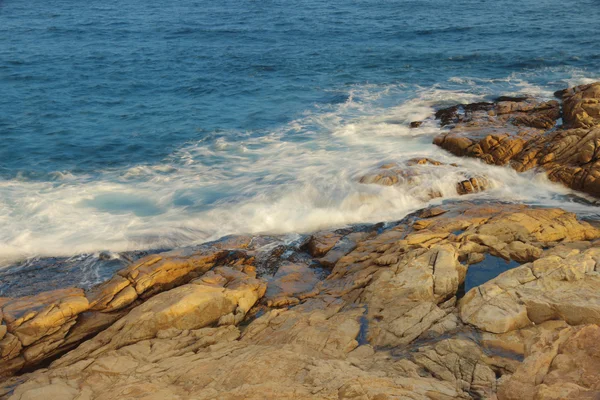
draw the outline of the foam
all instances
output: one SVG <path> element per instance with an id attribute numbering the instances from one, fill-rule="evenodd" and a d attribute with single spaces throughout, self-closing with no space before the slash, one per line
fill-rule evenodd
<path id="1" fill-rule="evenodd" d="M 436 122 L 428 119 L 420 128 L 408 129 L 409 122 L 428 118 L 436 107 L 482 100 L 494 93 L 488 85 L 473 79 L 456 77 L 450 87 L 408 88 L 401 84 L 384 86 L 368 85 L 350 88 L 345 103 L 316 107 L 300 118 L 267 133 L 227 132 L 213 140 L 204 140 L 186 145 L 159 163 L 97 172 L 95 176 L 57 172 L 50 181 L 0 180 L 0 265 L 35 256 L 64 256 L 108 250 L 113 252 L 182 246 L 216 239 L 227 234 L 305 232 L 357 223 L 398 220 L 413 211 L 442 200 L 428 200 L 425 194 L 430 188 L 442 192 L 445 198 L 459 198 L 454 184 L 474 171 L 492 178 L 492 189 L 468 197 L 558 206 L 586 215 L 595 214 L 595 208 L 574 196 L 573 192 L 533 173 L 519 174 L 507 168 L 485 165 L 475 160 L 456 158 L 431 145 L 432 137 L 441 131 Z M 422 185 L 416 187 L 403 185 L 388 187 L 357 183 L 361 175 L 384 162 L 402 162 L 414 156 L 435 158 L 444 162 L 462 164 L 461 168 L 448 167 L 424 168 Z M 535 92 L 535 85 L 526 83 L 525 78 L 512 76 L 501 82 L 517 91 Z M 536 93 L 547 96 L 548 90 L 543 88 Z"/>

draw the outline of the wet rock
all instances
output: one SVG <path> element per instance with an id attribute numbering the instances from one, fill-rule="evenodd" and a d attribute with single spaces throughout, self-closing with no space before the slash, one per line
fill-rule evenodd
<path id="1" fill-rule="evenodd" d="M 543 170 L 551 180 L 600 198 L 600 155 L 597 150 L 600 140 L 600 82 L 564 90 L 557 94 L 563 99 L 563 126 L 558 129 L 554 129 L 561 114 L 559 105 L 557 101 L 541 102 L 531 99 L 520 101 L 500 101 L 493 104 L 490 110 L 483 112 L 476 104 L 472 107 L 477 111 L 468 111 L 468 106 L 456 106 L 456 109 L 440 110 L 441 125 L 454 124 L 450 130 L 436 137 L 434 143 L 456 155 L 478 158 L 489 164 L 502 165 L 509 165 L 520 172 L 538 168 Z M 464 116 L 455 110 L 464 110 Z M 456 115 L 448 117 L 453 111 Z"/>
<path id="2" fill-rule="evenodd" d="M 410 128 L 416 128 L 420 127 L 423 123 L 423 121 L 413 121 L 411 122 L 410 123 Z"/>
<path id="3" fill-rule="evenodd" d="M 526 101 L 530 98 L 526 96 L 500 96 L 494 100 L 495 103 L 502 102 L 511 102 L 515 103 L 516 102 L 522 102 Z"/>
<path id="4" fill-rule="evenodd" d="M 476 177 L 472 177 L 463 181 L 457 183 L 456 188 L 457 186 L 457 193 L 461 195 L 476 193 L 486 190 L 490 186 L 490 182 L 486 177 L 482 176 L 478 176 Z"/>
<path id="5" fill-rule="evenodd" d="M 522 101 L 502 101 L 495 103 L 491 103 L 483 109 L 475 103 L 475 105 L 455 106 L 459 109 L 464 109 L 464 116 L 452 119 L 454 124 L 449 132 L 441 134 L 434 139 L 434 143 L 456 155 L 480 158 L 490 164 L 504 165 L 523 150 L 528 140 L 541 136 L 544 130 L 552 128 L 560 115 L 560 107 L 557 101 L 539 102 L 532 99 Z M 448 125 L 443 118 L 441 122 L 442 126 Z"/>
<path id="6" fill-rule="evenodd" d="M 343 257 L 355 249 L 357 244 L 369 237 L 373 236 L 373 232 L 353 232 L 343 237 L 329 250 L 325 256 L 318 259 L 319 263 L 325 267 L 331 268 Z"/>
<path id="7" fill-rule="evenodd" d="M 312 235 L 309 240 L 306 247 L 310 255 L 314 257 L 321 257 L 328 253 L 338 242 L 342 236 L 341 234 L 337 234 L 333 232 L 325 231 L 327 232 L 319 232 Z"/>
<path id="8" fill-rule="evenodd" d="M 403 166 L 395 163 L 385 164 L 368 174 L 361 177 L 359 181 L 366 184 L 377 184 L 385 186 L 402 185 L 409 186 L 417 196 L 421 197 L 425 201 L 444 196 L 440 191 L 433 187 L 427 188 L 426 183 L 431 177 L 428 170 L 420 167 L 425 166 L 445 166 L 453 168 L 458 168 L 457 164 L 445 164 L 438 161 L 427 158 L 414 158 L 405 162 Z M 460 170 L 465 179 L 459 180 L 456 184 L 456 192 L 460 195 L 470 194 L 480 192 L 492 187 L 492 183 L 487 177 L 480 175 L 472 176 L 471 172 Z"/>
<path id="9" fill-rule="evenodd" d="M 470 120 L 472 114 L 476 112 L 486 112 L 493 109 L 494 103 L 484 102 L 479 102 L 463 105 L 458 105 L 439 110 L 435 114 L 435 118 L 440 120 L 442 126 L 444 126 L 461 122 Z"/>
<path id="10" fill-rule="evenodd" d="M 428 218 L 435 217 L 442 214 L 446 213 L 447 211 L 439 207 L 430 207 L 419 213 L 419 218 Z"/>

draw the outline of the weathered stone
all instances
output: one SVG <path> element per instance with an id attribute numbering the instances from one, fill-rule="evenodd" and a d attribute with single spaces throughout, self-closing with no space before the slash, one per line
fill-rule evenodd
<path id="1" fill-rule="evenodd" d="M 432 346 L 419 349 L 413 356 L 414 361 L 435 376 L 439 377 L 445 381 L 453 382 L 457 387 L 463 391 L 475 394 L 481 398 L 488 398 L 493 397 L 496 391 L 496 377 L 493 370 L 483 362 L 484 354 L 480 347 L 472 341 L 456 339 L 446 339 Z"/>
<path id="2" fill-rule="evenodd" d="M 498 398 L 502 400 L 555 399 L 592 399 L 600 397 L 600 354 L 597 347 L 597 343 L 600 338 L 600 327 L 596 325 L 588 325 L 580 327 L 567 327 L 555 333 L 553 332 L 541 337 L 536 344 L 530 348 L 524 361 L 513 375 L 501 382 L 498 392 Z"/>
<path id="3" fill-rule="evenodd" d="M 160 331 L 171 328 L 182 329 L 197 329 L 217 323 L 222 324 L 226 321 L 233 323 L 239 323 L 248 311 L 265 292 L 267 286 L 262 282 L 243 273 L 227 267 L 219 267 L 196 281 L 157 295 L 136 308 L 94 338 L 86 342 L 56 362 L 57 365 L 63 365 L 81 360 L 88 356 L 94 356 L 154 337 Z"/>
<path id="4" fill-rule="evenodd" d="M 45 292 L 35 296 L 25 297 L 12 300 L 5 303 L 2 308 L 8 331 L 17 336 L 23 346 L 28 346 L 45 336 L 53 334 L 65 324 L 73 320 L 80 313 L 88 309 L 89 303 L 82 290 L 78 289 L 62 289 L 54 291 Z"/>
<path id="5" fill-rule="evenodd" d="M 559 94 L 563 99 L 563 129 L 552 130 L 561 114 L 558 102 L 538 102 L 532 99 L 517 102 L 505 101 L 491 103 L 490 110 L 483 112 L 477 104 L 473 105 L 459 106 L 439 112 L 442 125 L 453 123 L 452 129 L 436 137 L 434 143 L 456 155 L 479 158 L 489 164 L 510 165 L 516 170 L 521 172 L 535 168 L 542 168 L 551 180 L 600 198 L 600 155 L 597 151 L 600 141 L 600 82 L 565 90 Z M 465 116 L 458 112 L 462 107 L 465 109 Z"/>
<path id="6" fill-rule="evenodd" d="M 268 286 L 265 297 L 269 307 L 280 307 L 299 303 L 301 299 L 318 294 L 319 289 L 315 287 L 320 280 L 316 272 L 306 265 L 300 264 L 288 264 L 281 265 L 274 277 L 268 282 Z"/>
<path id="7" fill-rule="evenodd" d="M 311 256 L 316 257 L 322 257 L 328 253 L 335 245 L 341 239 L 342 235 L 331 232 L 320 232 L 312 235 L 309 240 L 306 246 L 307 250 Z"/>
<path id="8" fill-rule="evenodd" d="M 595 269 L 599 250 L 591 249 L 581 254 L 570 256 L 564 259 L 557 256 L 545 257 L 503 273 L 496 278 L 468 292 L 460 303 L 460 314 L 463 321 L 488 332 L 501 333 L 528 326 L 534 323 L 538 324 L 549 320 L 560 319 L 574 325 L 590 323 L 600 323 L 600 278 Z"/>
<path id="9" fill-rule="evenodd" d="M 319 399 L 444 399 L 495 398 L 498 385 L 504 388 L 510 380 L 528 383 L 530 368 L 521 373 L 520 360 L 536 357 L 536 350 L 569 327 L 564 321 L 575 324 L 594 322 L 597 314 L 596 260 L 600 258 L 597 229 L 563 210 L 535 208 L 512 204 L 476 204 L 465 202 L 439 206 L 418 230 L 414 215 L 380 232 L 355 232 L 341 238 L 322 258 L 332 255 L 330 275 L 323 281 L 313 268 L 319 261 L 301 250 L 298 262 L 277 262 L 278 270 L 268 282 L 255 278 L 252 244 L 236 256 L 235 250 L 220 253 L 206 273 L 202 261 L 197 269 L 186 263 L 184 254 L 175 255 L 182 270 L 174 269 L 174 280 L 158 279 L 131 303 L 122 307 L 115 300 L 122 291 L 137 287 L 134 269 L 122 274 L 131 284 L 117 278 L 93 294 L 92 309 L 79 313 L 76 319 L 22 349 L 9 328 L 0 342 L 2 352 L 17 355 L 1 367 L 13 371 L 61 348 L 71 348 L 94 332 L 101 331 L 47 367 L 0 383 L 0 396 L 21 399 L 45 397 L 108 400 L 125 398 L 232 399 L 246 398 Z M 533 262 L 509 271 L 470 292 L 455 306 L 469 261 L 489 254 Z M 573 371 L 594 369 L 592 360 L 575 353 L 580 364 L 557 365 L 544 379 L 558 379 L 556 386 L 532 385 L 537 397 L 550 392 L 564 394 L 575 385 L 593 393 L 594 374 L 587 381 Z M 471 319 L 499 328 L 488 331 L 511 331 L 498 334 L 479 329 Z M 507 306 L 499 312 L 481 312 L 482 306 Z M 10 347 L 9 340 L 15 340 L 17 347 Z M 523 312 L 514 315 L 511 306 Z M 583 341 L 573 347 L 583 349 Z"/>
<path id="10" fill-rule="evenodd" d="M 589 128 L 600 124 L 600 82 L 584 85 L 572 88 L 562 93 L 563 105 L 563 118 L 566 125 L 573 128 Z"/>

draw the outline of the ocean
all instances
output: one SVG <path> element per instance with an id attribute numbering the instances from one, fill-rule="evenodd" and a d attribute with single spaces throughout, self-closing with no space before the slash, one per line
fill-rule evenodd
<path id="1" fill-rule="evenodd" d="M 176 247 L 202 243 L 228 234 L 263 233 L 291 234 L 360 223 L 397 220 L 427 204 L 419 194 L 434 187 L 449 199 L 458 198 L 453 183 L 458 173 L 452 168 L 438 168 L 421 187 L 364 185 L 358 182 L 360 175 L 383 163 L 425 156 L 459 164 L 491 177 L 493 189 L 467 197 L 559 207 L 594 217 L 598 208 L 585 198 L 532 172 L 526 174 L 453 157 L 430 144 L 441 128 L 431 119 L 415 130 L 408 127 L 409 122 L 427 118 L 438 108 L 459 103 L 488 100 L 500 95 L 526 94 L 550 99 L 555 90 L 600 79 L 599 27 L 589 21 L 600 21 L 600 0 L 491 1 L 283 0 L 177 0 L 32 1 L 0 0 L 0 267 L 48 258 Z"/>

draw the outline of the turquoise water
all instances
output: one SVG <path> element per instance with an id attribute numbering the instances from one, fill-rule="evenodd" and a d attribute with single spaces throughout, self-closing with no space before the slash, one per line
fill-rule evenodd
<path id="1" fill-rule="evenodd" d="M 599 1 L 531 1 L 388 1 L 384 0 L 278 1 L 194 1 L 160 2 L 152 0 L 44 1 L 0 0 L 0 265 L 28 257 L 169 247 L 201 242 L 231 233 L 304 231 L 353 223 L 397 219 L 425 204 L 408 188 L 373 188 L 355 183 L 358 175 L 384 161 L 399 161 L 418 154 L 452 160 L 429 143 L 439 129 L 433 121 L 412 132 L 406 127 L 410 121 L 427 117 L 436 107 L 517 92 L 549 98 L 556 89 L 600 78 Z M 467 168 L 488 169 L 498 188 L 481 196 L 539 204 L 564 205 L 586 213 L 585 207 L 568 200 L 569 193 L 540 179 L 467 162 Z M 443 170 L 432 174 L 431 183 L 452 198 L 451 171 Z"/>

